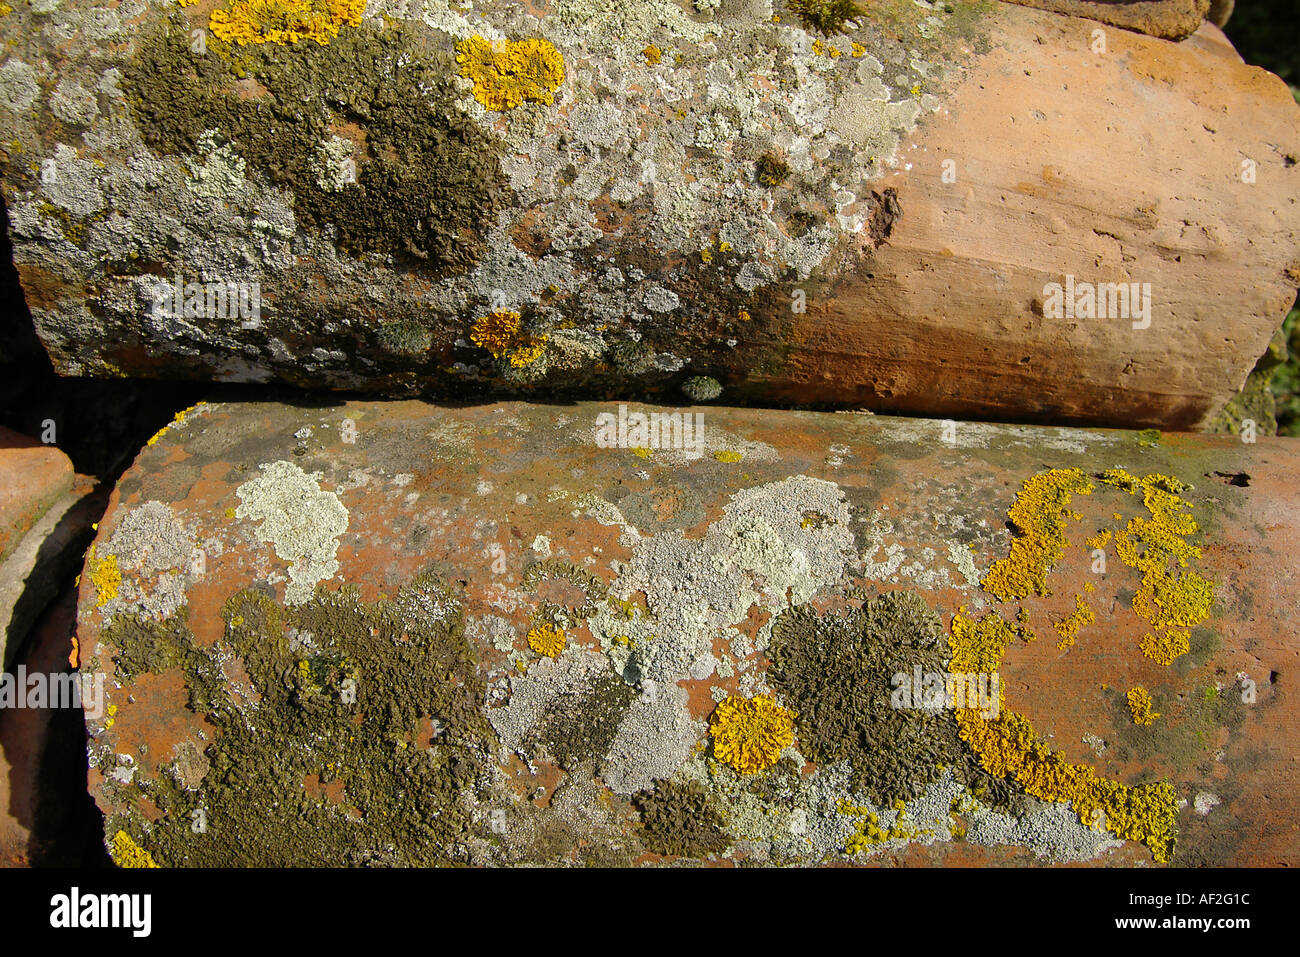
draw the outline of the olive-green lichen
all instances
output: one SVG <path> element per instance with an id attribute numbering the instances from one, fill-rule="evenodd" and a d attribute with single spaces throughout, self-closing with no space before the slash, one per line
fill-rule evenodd
<path id="1" fill-rule="evenodd" d="M 636 691 L 618 676 L 609 671 L 599 675 L 577 693 L 560 695 L 547 709 L 534 732 L 533 742 L 540 745 L 564 769 L 573 771 L 585 762 L 591 762 L 598 768 L 616 735 L 619 725 L 636 695 Z"/>
<path id="2" fill-rule="evenodd" d="M 1006 790 L 979 773 L 972 755 L 960 740 L 952 712 L 894 708 L 891 704 L 892 677 L 900 672 L 911 676 L 918 665 L 925 674 L 948 672 L 948 653 L 943 626 L 935 612 L 914 592 L 904 591 L 883 594 L 842 615 L 824 615 L 802 606 L 784 612 L 773 625 L 768 678 L 796 714 L 797 739 L 802 750 L 821 764 L 850 761 L 852 787 L 882 806 L 897 798 L 912 799 L 941 774 L 941 766 L 960 768 L 994 801 L 1001 801 Z"/>
<path id="3" fill-rule="evenodd" d="M 722 819 L 704 787 L 695 781 L 683 782 L 674 779 L 656 781 L 653 790 L 641 792 L 632 800 L 640 812 L 643 827 L 642 839 L 647 849 L 653 853 L 670 856 L 703 858 L 717 855 L 726 850 L 729 841 L 722 827 Z"/>
<path id="4" fill-rule="evenodd" d="M 565 603 L 575 617 L 586 618 L 595 614 L 598 602 L 605 601 L 608 589 L 602 579 L 590 572 L 572 563 L 552 558 L 535 562 L 526 567 L 521 583 L 522 588 L 535 592 L 550 580 L 568 583 L 581 593 L 581 602 Z"/>
<path id="5" fill-rule="evenodd" d="M 438 578 L 424 574 L 402 588 L 396 597 L 367 605 L 348 586 L 334 594 L 322 589 L 306 604 L 283 607 L 258 589 L 233 594 L 224 606 L 225 638 L 211 649 L 195 649 L 186 629 L 177 626 L 125 647 L 118 668 L 153 670 L 180 662 L 200 711 L 219 732 L 206 751 L 207 771 L 197 789 L 188 790 L 167 774 L 124 788 L 140 790 L 162 813 L 152 825 L 128 809 L 105 822 L 109 834 L 121 829 L 141 836 L 139 844 L 163 866 L 310 866 L 352 864 L 437 864 L 460 860 L 494 737 L 481 709 L 485 690 L 464 637 L 462 608 Z M 230 691 L 202 702 L 192 688 L 204 685 L 209 667 L 223 668 Z M 201 813 L 206 827 L 194 829 L 195 811 Z"/>
<path id="6" fill-rule="evenodd" d="M 300 43 L 287 48 L 271 44 L 233 48 L 214 37 L 208 41 L 208 55 L 194 56 L 183 19 L 178 15 L 144 40 L 122 84 L 145 142 L 159 154 L 195 154 L 205 133 L 213 130 L 247 163 L 247 171 L 293 193 L 295 217 L 301 225 L 321 231 L 331 226 L 337 247 L 351 255 L 378 252 L 440 275 L 465 272 L 483 254 L 486 230 L 508 199 L 508 187 L 499 166 L 499 147 L 455 107 L 454 66 L 449 50 L 430 49 L 431 33 L 419 23 L 370 23 L 344 31 L 327 45 Z M 321 152 L 344 126 L 356 130 L 357 145 L 342 188 L 322 187 Z M 267 91 L 260 96 L 240 96 L 235 85 L 242 81 Z"/>

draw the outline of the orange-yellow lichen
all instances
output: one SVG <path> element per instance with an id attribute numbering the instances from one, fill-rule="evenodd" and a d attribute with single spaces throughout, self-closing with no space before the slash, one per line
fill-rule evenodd
<path id="1" fill-rule="evenodd" d="M 662 59 L 662 52 L 660 48 L 654 45 L 649 45 L 641 52 L 647 64 L 652 65 L 656 65 L 660 63 Z"/>
<path id="2" fill-rule="evenodd" d="M 1047 596 L 1046 574 L 1061 555 L 1066 544 L 1064 518 L 1069 517 L 1079 520 L 1080 516 L 1067 508 L 1073 494 L 1089 494 L 1095 488 L 1079 468 L 1050 470 L 1036 475 L 1025 481 L 1007 515 L 1019 533 L 1012 541 L 1010 554 L 993 565 L 981 583 L 984 590 L 1002 600 L 1021 599 L 1033 594 Z"/>
<path id="3" fill-rule="evenodd" d="M 743 773 L 753 773 L 769 767 L 777 761 L 782 751 L 793 743 L 793 714 L 778 705 L 769 696 L 758 696 L 753 698 L 731 695 L 717 705 L 710 718 L 710 727 L 715 755 L 718 760 Z"/>
<path id="4" fill-rule="evenodd" d="M 504 357 L 511 367 L 517 369 L 525 368 L 538 360 L 544 352 L 548 339 L 546 335 L 535 336 L 524 332 L 521 326 L 521 314 L 509 311 L 494 311 L 476 319 L 471 328 L 470 340 L 476 345 L 487 350 L 497 359 Z"/>
<path id="5" fill-rule="evenodd" d="M 984 719 L 977 710 L 959 709 L 956 714 L 961 736 L 973 747 L 986 771 L 996 776 L 1014 778 L 1029 794 L 1043 800 L 1068 802 L 1084 823 L 1095 826 L 1103 824 L 1121 839 L 1139 841 L 1149 847 L 1156 861 L 1167 862 L 1176 837 L 1177 795 L 1169 782 L 1155 782 L 1132 787 L 1102 778 L 1088 765 L 1071 763 L 1061 752 L 1054 751 L 1038 740 L 1027 718 L 1003 708 L 995 719 Z"/>
<path id="6" fill-rule="evenodd" d="M 186 419 L 187 415 L 195 409 L 206 404 L 203 402 L 199 402 L 178 412 L 175 416 L 172 421 L 159 430 L 147 440 L 146 445 L 151 447 L 155 444 L 166 434 L 168 430 L 183 423 Z"/>
<path id="7" fill-rule="evenodd" d="M 718 461 L 724 463 L 737 463 L 743 459 L 743 453 L 737 451 L 736 450 L 718 450 L 713 453 L 713 457 Z"/>
<path id="8" fill-rule="evenodd" d="M 854 805 L 846 800 L 841 799 L 836 806 L 839 814 L 859 817 L 854 831 L 847 840 L 844 849 L 847 854 L 851 855 L 894 839 L 910 839 L 934 835 L 933 828 L 916 828 L 906 817 L 906 806 L 900 799 L 894 802 L 893 808 L 897 813 L 893 824 L 882 828 L 879 822 L 879 815 L 868 807 Z"/>
<path id="9" fill-rule="evenodd" d="M 91 581 L 97 590 L 96 607 L 101 607 L 118 596 L 122 578 L 116 555 L 111 553 L 102 559 L 97 558 L 93 545 L 88 553 L 88 564 Z"/>
<path id="10" fill-rule="evenodd" d="M 950 672 L 965 674 L 994 673 L 1000 666 L 1005 650 L 1018 635 L 1019 629 L 1006 621 L 996 612 L 990 612 L 975 622 L 960 611 L 953 618 L 950 646 L 954 654 L 950 666 Z"/>
<path id="11" fill-rule="evenodd" d="M 119 829 L 110 842 L 109 851 L 111 858 L 116 865 L 123 868 L 158 868 L 159 866 L 148 852 L 137 844 L 125 831 Z"/>
<path id="12" fill-rule="evenodd" d="M 473 35 L 455 46 L 462 76 L 474 82 L 473 94 L 476 100 L 489 110 L 504 111 L 516 108 L 525 102 L 553 104 L 555 92 L 564 81 L 565 71 L 562 56 L 550 41 L 536 38 L 494 45 L 480 35 Z"/>
<path id="13" fill-rule="evenodd" d="M 512 368 L 524 368 L 532 364 L 540 358 L 544 352 L 548 337 L 544 335 L 536 337 L 529 337 L 526 342 L 510 350 L 506 356 Z"/>
<path id="14" fill-rule="evenodd" d="M 1153 627 L 1141 640 L 1142 653 L 1166 666 L 1189 649 L 1190 637 L 1186 629 L 1207 619 L 1214 600 L 1214 583 L 1190 569 L 1175 573 L 1174 568 L 1186 569 L 1189 559 L 1200 558 L 1201 550 L 1186 539 L 1200 529 L 1190 512 L 1190 504 L 1179 495 L 1189 487 L 1177 479 L 1154 472 L 1140 479 L 1123 469 L 1109 469 L 1101 475 L 1102 482 L 1135 495 L 1140 494 L 1151 518 L 1136 516 L 1113 535 L 1116 552 L 1125 564 L 1142 572 L 1142 581 L 1132 600 L 1133 610 Z"/>
<path id="15" fill-rule="evenodd" d="M 1027 718 L 1001 706 L 994 718 L 985 718 L 978 709 L 957 709 L 956 716 L 961 738 L 970 744 L 987 773 L 1015 780 L 1029 794 L 1044 800 L 1068 802 L 1085 824 L 1105 827 L 1122 839 L 1144 842 L 1158 862 L 1168 861 L 1176 837 L 1177 795 L 1168 781 L 1131 786 L 1100 777 L 1089 765 L 1073 763 L 1038 739 Z M 1168 623 L 1208 610 L 1209 583 L 1190 572 L 1175 580 L 1168 577 L 1167 564 L 1200 554 L 1179 537 L 1196 530 L 1195 522 L 1181 511 L 1186 504 L 1177 495 L 1185 486 L 1166 476 L 1149 476 L 1141 481 L 1118 469 L 1103 474 L 1104 483 L 1142 494 L 1153 519 L 1136 521 L 1114 537 L 1121 557 L 1143 569 L 1144 599 L 1134 599 L 1134 610 L 1150 612 L 1150 620 Z M 1080 518 L 1068 509 L 1072 494 L 1089 494 L 1094 488 L 1079 469 L 1043 472 L 1026 481 L 1008 513 L 1018 532 L 1007 558 L 994 564 L 982 585 L 1001 600 L 1047 594 L 1046 575 L 1065 548 L 1064 517 Z M 953 619 L 950 638 L 952 672 L 996 672 L 1017 628 L 993 611 L 974 623 L 962 610 Z M 1080 627 L 1096 619 L 1081 595 L 1075 597 L 1076 611 L 1056 626 L 1064 648 L 1073 642 Z M 1107 537 L 1101 532 L 1087 543 L 1101 548 Z M 1171 641 L 1176 629 L 1164 629 L 1164 640 Z M 1148 649 L 1149 634 L 1142 649 L 1150 655 L 1158 648 Z M 1179 594 L 1168 593 L 1171 581 Z"/>
<path id="16" fill-rule="evenodd" d="M 1132 716 L 1133 724 L 1141 726 L 1151 726 L 1162 714 L 1153 710 L 1153 701 L 1149 692 L 1145 687 L 1137 686 L 1127 692 L 1126 697 Z"/>
<path id="17" fill-rule="evenodd" d="M 1158 633 L 1146 632 L 1138 644 L 1145 656 L 1159 663 L 1167 666 L 1172 665 L 1173 661 L 1190 650 L 1190 633 L 1183 629 L 1169 629 Z"/>
<path id="18" fill-rule="evenodd" d="M 1094 612 L 1081 596 L 1075 595 L 1075 610 L 1067 617 L 1053 624 L 1060 638 L 1058 642 L 1058 648 L 1064 650 L 1072 646 L 1075 642 L 1079 633 L 1084 626 L 1092 624 L 1097 620 Z"/>
<path id="19" fill-rule="evenodd" d="M 564 630 L 550 623 L 545 623 L 530 630 L 527 636 L 529 646 L 536 652 L 547 657 L 555 658 L 560 655 L 566 644 L 566 635 Z"/>
<path id="20" fill-rule="evenodd" d="M 209 27 L 214 36 L 229 43 L 240 45 L 272 43 L 284 45 L 308 39 L 324 46 L 337 36 L 343 26 L 360 26 L 367 0 L 233 0 L 228 8 L 214 10 L 209 16 Z"/>
<path id="21" fill-rule="evenodd" d="M 521 316 L 518 312 L 495 311 L 476 319 L 471 329 L 470 338 L 474 344 L 491 352 L 494 357 L 499 358 L 510 350 L 515 343 L 519 334 Z"/>

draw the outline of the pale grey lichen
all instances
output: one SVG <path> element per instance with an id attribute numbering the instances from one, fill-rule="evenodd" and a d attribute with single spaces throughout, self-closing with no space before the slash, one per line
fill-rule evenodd
<path id="1" fill-rule="evenodd" d="M 112 555 L 123 574 L 117 594 L 104 602 L 102 612 L 106 621 L 120 613 L 135 613 L 157 620 L 167 619 L 186 603 L 186 589 L 202 568 L 195 560 L 196 546 L 191 533 L 184 527 L 170 505 L 156 500 L 151 500 L 127 510 L 107 542 L 95 557 L 101 561 Z"/>
<path id="2" fill-rule="evenodd" d="M 40 92 L 36 69 L 17 57 L 10 57 L 0 68 L 0 104 L 15 113 L 23 113 L 30 109 L 37 99 Z"/>
<path id="3" fill-rule="evenodd" d="M 241 503 L 236 510 L 236 519 L 260 523 L 255 532 L 258 541 L 272 544 L 278 558 L 290 562 L 285 598 L 287 604 L 301 604 L 310 599 L 317 583 L 332 577 L 339 571 L 339 564 L 336 557 L 340 537 L 348 528 L 349 514 L 336 494 L 322 489 L 319 483 L 320 473 L 307 473 L 294 463 L 282 460 L 261 465 L 261 474 L 239 486 L 235 491 Z"/>
<path id="4" fill-rule="evenodd" d="M 78 126 L 90 126 L 99 114 L 98 102 L 94 93 L 84 87 L 74 79 L 66 78 L 58 83 L 50 98 L 50 108 L 56 117 L 66 123 Z"/>

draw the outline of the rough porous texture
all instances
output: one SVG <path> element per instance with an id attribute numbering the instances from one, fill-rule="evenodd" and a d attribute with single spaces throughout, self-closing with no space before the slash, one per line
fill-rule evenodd
<path id="1" fill-rule="evenodd" d="M 1277 683 L 1293 653 L 1296 452 L 1285 440 L 1021 427 L 713 407 L 678 411 L 678 427 L 645 444 L 600 445 L 604 416 L 641 416 L 650 409 L 597 403 L 439 407 L 413 403 L 200 404 L 159 434 L 119 484 L 81 580 L 78 629 L 83 673 L 105 675 L 105 709 L 87 719 L 90 789 L 105 814 L 105 848 L 120 864 L 428 864 L 832 863 L 873 861 L 1296 864 L 1292 822 L 1259 796 L 1295 790 L 1294 765 L 1266 744 L 1295 735 L 1298 717 Z M 347 520 L 266 534 L 279 501 L 309 479 L 318 508 Z M 305 540 L 318 560 L 308 584 L 299 567 Z M 699 443 L 672 442 L 689 415 Z"/>
<path id="2" fill-rule="evenodd" d="M 1208 28 L 1184 45 L 1113 29 L 1097 49 L 1093 22 L 992 2 L 691 2 L 687 0 L 558 0 L 542 15 L 505 0 L 477 4 L 472 15 L 443 1 L 338 3 L 313 20 L 287 0 L 180 6 L 168 0 L 133 0 L 114 6 L 22 4 L 0 19 L 7 54 L 0 64 L 0 170 L 19 276 L 40 338 L 63 374 L 162 376 L 365 390 L 386 395 L 601 394 L 844 406 L 970 417 L 1194 428 L 1238 390 L 1294 296 L 1300 184 L 1297 106 L 1280 82 L 1239 62 Z M 1136 329 L 1127 311 L 1051 315 L 1046 288 L 1069 278 L 1096 284 L 1150 284 L 1149 325 Z M 1141 175 L 1113 175 L 1133 143 L 1142 143 Z"/>

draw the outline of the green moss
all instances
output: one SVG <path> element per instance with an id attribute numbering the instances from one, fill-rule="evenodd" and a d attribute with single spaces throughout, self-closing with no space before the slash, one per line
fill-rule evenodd
<path id="1" fill-rule="evenodd" d="M 294 213 L 301 225 L 321 232 L 330 227 L 338 248 L 354 256 L 376 251 L 442 275 L 467 271 L 482 255 L 487 227 L 510 197 L 499 163 L 499 147 L 454 107 L 454 63 L 449 49 L 430 47 L 435 34 L 418 23 L 369 24 L 345 31 L 329 44 L 262 45 L 233 49 L 211 37 L 207 56 L 193 55 L 183 17 L 178 14 L 142 42 L 122 84 L 146 143 L 161 154 L 193 154 L 204 131 L 216 130 L 257 174 L 294 194 Z M 359 130 L 354 184 L 335 189 L 321 185 L 320 153 L 334 129 Z M 247 99 L 235 91 L 238 82 L 262 87 L 267 93 Z"/>
<path id="2" fill-rule="evenodd" d="M 378 338 L 383 348 L 390 352 L 406 355 L 419 355 L 424 353 L 431 347 L 433 340 L 431 331 L 423 324 L 410 320 L 397 320 L 383 323 L 378 329 Z"/>
<path id="3" fill-rule="evenodd" d="M 1257 362 L 1242 388 L 1207 424 L 1205 431 L 1214 433 L 1241 434 L 1244 420 L 1254 420 L 1256 435 L 1273 435 L 1279 433 L 1278 398 L 1273 388 L 1275 378 L 1288 372 L 1288 329 L 1284 326 L 1275 333 L 1265 353 Z"/>
<path id="4" fill-rule="evenodd" d="M 941 776 L 940 765 L 957 769 L 992 803 L 1005 802 L 1006 784 L 986 776 L 959 737 L 956 721 L 949 709 L 936 713 L 891 707 L 892 677 L 899 672 L 911 675 L 918 664 L 923 673 L 946 673 L 949 658 L 943 626 L 938 616 L 917 593 L 903 591 L 883 594 L 842 615 L 823 615 L 803 606 L 784 612 L 773 625 L 769 679 L 796 714 L 797 740 L 807 755 L 824 764 L 847 760 L 851 766 L 851 786 L 881 805 L 918 796 L 927 784 Z"/>
<path id="5" fill-rule="evenodd" d="M 711 802 L 707 791 L 696 782 L 681 782 L 674 780 L 656 781 L 654 790 L 639 793 L 634 799 L 644 827 L 642 837 L 647 849 L 656 854 L 684 857 L 711 857 L 727 849 L 729 841 L 722 827 L 721 817 Z"/>
<path id="6" fill-rule="evenodd" d="M 865 10 L 854 0 L 790 0 L 789 7 L 806 29 L 816 31 L 827 36 L 840 33 L 853 26 L 853 21 L 865 15 Z"/>
<path id="7" fill-rule="evenodd" d="M 224 606 L 225 639 L 212 649 L 195 649 L 186 627 L 155 630 L 150 639 L 128 637 L 121 659 L 126 668 L 154 670 L 181 662 L 190 689 L 205 686 L 210 668 L 247 675 L 252 697 L 228 692 L 208 698 L 205 717 L 219 732 L 204 754 L 208 768 L 196 790 L 180 788 L 170 775 L 157 775 L 127 787 L 140 790 L 162 813 L 152 825 L 133 811 L 120 812 L 105 823 L 109 834 L 125 827 L 163 866 L 310 866 L 356 864 L 438 864 L 460 860 L 494 739 L 481 707 L 485 690 L 464 637 L 461 607 L 440 580 L 425 574 L 404 587 L 395 598 L 367 605 L 348 587 L 333 595 L 321 590 L 306 604 L 285 608 L 254 588 L 234 594 Z M 208 826 L 199 834 L 192 828 L 194 812 L 201 809 Z"/>

